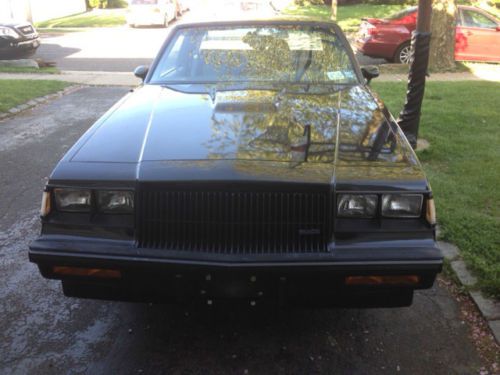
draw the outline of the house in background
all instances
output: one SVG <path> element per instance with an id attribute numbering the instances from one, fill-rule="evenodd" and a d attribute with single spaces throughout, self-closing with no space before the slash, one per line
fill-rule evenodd
<path id="1" fill-rule="evenodd" d="M 54 18 L 58 18 L 86 11 L 86 4 L 85 0 L 0 0 L 0 19 L 11 18 L 18 20 L 27 20 L 31 22 L 39 22 Z"/>

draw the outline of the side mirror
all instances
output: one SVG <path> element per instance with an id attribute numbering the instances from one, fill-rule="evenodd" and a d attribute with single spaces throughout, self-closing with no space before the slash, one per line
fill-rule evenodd
<path id="1" fill-rule="evenodd" d="M 148 73 L 150 67 L 142 65 L 135 68 L 134 73 L 134 75 L 144 81 Z"/>
<path id="2" fill-rule="evenodd" d="M 369 66 L 365 66 L 361 67 L 362 74 L 365 79 L 366 79 L 368 84 L 370 83 L 372 79 L 377 78 L 380 74 L 380 72 L 378 66 L 371 65 Z"/>

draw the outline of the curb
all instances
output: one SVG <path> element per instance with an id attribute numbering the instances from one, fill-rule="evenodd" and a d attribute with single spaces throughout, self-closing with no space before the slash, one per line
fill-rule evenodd
<path id="1" fill-rule="evenodd" d="M 442 241 L 438 241 L 438 246 L 443 253 L 445 259 L 449 261 L 452 270 L 462 285 L 465 286 L 470 297 L 474 302 L 483 317 L 487 323 L 497 343 L 500 344 L 500 302 L 494 300 L 486 297 L 479 291 L 474 289 L 477 283 L 477 279 L 471 273 L 467 268 L 465 263 L 460 257 L 460 251 L 455 245 Z"/>
<path id="2" fill-rule="evenodd" d="M 60 91 L 40 97 L 32 99 L 27 102 L 14 107 L 9 109 L 6 113 L 0 113 L 0 121 L 13 116 L 39 105 L 60 97 L 64 95 L 69 94 L 78 90 L 84 87 L 86 87 L 82 85 L 71 85 Z"/>

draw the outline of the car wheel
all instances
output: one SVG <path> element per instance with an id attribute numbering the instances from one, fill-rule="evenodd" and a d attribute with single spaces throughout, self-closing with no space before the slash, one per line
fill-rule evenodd
<path id="1" fill-rule="evenodd" d="M 405 64 L 409 64 L 411 61 L 411 46 L 410 42 L 406 42 L 399 46 L 395 54 L 394 61 L 396 63 Z"/>

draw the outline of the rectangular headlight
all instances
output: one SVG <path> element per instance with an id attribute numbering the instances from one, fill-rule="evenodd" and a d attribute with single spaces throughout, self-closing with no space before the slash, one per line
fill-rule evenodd
<path id="1" fill-rule="evenodd" d="M 382 198 L 382 216 L 386 217 L 403 218 L 415 218 L 420 217 L 421 213 L 423 197 L 421 194 L 384 194 Z"/>
<path id="2" fill-rule="evenodd" d="M 111 213 L 124 214 L 133 213 L 134 207 L 134 191 L 98 191 L 98 208 L 100 212 L 107 213 Z"/>
<path id="3" fill-rule="evenodd" d="M 375 216 L 377 211 L 378 198 L 377 195 L 369 194 L 340 194 L 338 197 L 338 204 L 337 215 L 340 217 L 367 218 L 371 218 Z"/>
<path id="4" fill-rule="evenodd" d="M 90 212 L 91 208 L 91 191 L 82 189 L 74 189 L 58 188 L 54 190 L 54 195 L 57 209 L 60 211 L 73 212 Z"/>

